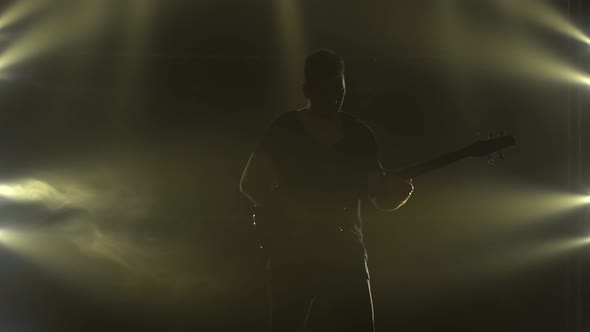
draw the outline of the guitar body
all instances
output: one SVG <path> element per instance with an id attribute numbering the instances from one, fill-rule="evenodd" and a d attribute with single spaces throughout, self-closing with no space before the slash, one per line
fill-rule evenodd
<path id="1" fill-rule="evenodd" d="M 309 220 L 303 221 L 292 220 L 276 209 L 268 207 L 256 206 L 253 212 L 253 225 L 261 247 L 264 251 L 266 256 L 271 257 L 277 255 L 288 255 L 293 252 L 302 253 L 317 253 L 318 250 L 327 253 L 333 249 L 338 251 L 341 243 L 354 241 L 360 234 L 354 232 L 353 225 L 358 223 L 357 207 L 326 208 L 310 216 Z"/>

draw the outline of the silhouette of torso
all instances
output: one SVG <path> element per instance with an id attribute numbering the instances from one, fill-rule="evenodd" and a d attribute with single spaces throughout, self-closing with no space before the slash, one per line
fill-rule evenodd
<path id="1" fill-rule="evenodd" d="M 290 111 L 281 114 L 274 119 L 267 128 L 258 147 L 271 157 L 279 175 L 281 190 L 291 191 L 314 197 L 314 206 L 320 207 L 327 217 L 313 224 L 310 232 L 290 249 L 289 253 L 284 255 L 292 259 L 338 262 L 356 264 L 367 257 L 363 242 L 359 200 L 367 195 L 367 175 L 369 171 L 379 170 L 377 149 L 373 133 L 369 127 L 352 115 L 341 112 L 341 128 L 328 133 L 317 132 L 318 128 L 312 129 L 304 124 L 300 111 Z M 277 222 L 288 222 L 286 219 Z"/>

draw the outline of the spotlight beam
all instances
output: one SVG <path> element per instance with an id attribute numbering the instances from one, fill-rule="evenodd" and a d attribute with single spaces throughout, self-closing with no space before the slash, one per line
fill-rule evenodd
<path id="1" fill-rule="evenodd" d="M 67 44 L 71 42 L 85 40 L 92 36 L 104 23 L 102 15 L 104 12 L 104 3 L 100 1 L 82 1 L 63 9 L 56 11 L 48 11 L 48 13 L 29 29 L 24 31 L 21 36 L 6 48 L 0 56 L 0 72 L 3 72 L 12 67 L 39 55 Z M 43 2 L 47 0 L 27 0 L 30 1 L 39 1 Z"/>
<path id="2" fill-rule="evenodd" d="M 538 23 L 581 42 L 590 45 L 590 38 L 582 31 L 578 28 L 566 17 L 555 8 L 550 5 L 547 1 L 541 0 L 498 0 L 498 3 L 506 9 L 527 17 L 531 20 L 535 21 Z"/>
<path id="3" fill-rule="evenodd" d="M 48 0 L 19 0 L 14 2 L 14 4 L 6 10 L 0 15 L 0 30 L 1 30 L 33 14 L 47 4 Z"/>
<path id="4" fill-rule="evenodd" d="M 282 73 L 284 80 L 284 95 L 290 104 L 300 100 L 300 94 L 293 91 L 299 91 L 299 85 L 302 80 L 302 76 L 299 70 L 303 65 L 303 61 L 307 48 L 302 20 L 301 10 L 300 8 L 301 4 L 295 0 L 282 0 L 275 1 L 276 19 L 277 28 L 278 33 L 276 37 L 279 38 L 281 47 Z"/>
<path id="5" fill-rule="evenodd" d="M 452 1 L 441 4 L 442 26 L 443 38 L 453 41 L 444 45 L 449 62 L 454 70 L 464 70 L 491 71 L 508 75 L 516 75 L 527 78 L 545 81 L 552 81 L 590 86 L 590 76 L 579 68 L 563 60 L 550 49 L 532 39 L 526 34 L 516 32 L 509 35 L 499 32 L 499 27 L 479 26 L 466 20 L 467 13 L 462 12 L 461 7 Z M 536 9 L 527 14 L 539 19 L 543 19 L 545 23 L 561 26 L 562 31 L 569 31 L 573 35 L 574 27 L 546 4 L 538 3 L 523 5 L 520 1 L 506 0 L 496 0 L 514 13 L 516 9 L 523 10 L 530 8 Z M 582 36 L 580 31 L 577 36 Z"/>

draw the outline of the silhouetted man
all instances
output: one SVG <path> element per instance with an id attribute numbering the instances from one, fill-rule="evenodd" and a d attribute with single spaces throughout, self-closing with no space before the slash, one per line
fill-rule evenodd
<path id="1" fill-rule="evenodd" d="M 405 204 L 414 189 L 411 181 L 384 174 L 378 156 L 378 150 L 372 130 L 359 119 L 341 111 L 345 93 L 344 65 L 342 59 L 331 51 L 323 49 L 309 54 L 305 61 L 303 90 L 310 103 L 305 108 L 280 114 L 269 124 L 256 150 L 251 156 L 242 176 L 240 189 L 257 207 L 257 222 L 265 231 L 265 243 L 269 256 L 271 316 L 271 331 L 283 332 L 304 330 L 312 305 L 317 301 L 328 315 L 331 331 L 352 331 L 365 332 L 374 331 L 373 306 L 360 215 L 361 202 L 366 198 L 381 210 L 392 211 Z"/>

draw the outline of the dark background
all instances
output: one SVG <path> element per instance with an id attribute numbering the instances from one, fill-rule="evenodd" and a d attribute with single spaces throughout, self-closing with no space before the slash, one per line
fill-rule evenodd
<path id="1" fill-rule="evenodd" d="M 581 221 L 587 213 L 570 202 L 587 178 L 583 173 L 586 88 L 560 79 L 541 79 L 509 67 L 502 71 L 488 63 L 508 52 L 499 45 L 522 34 L 552 50 L 565 63 L 587 68 L 587 45 L 496 9 L 495 1 L 456 1 L 465 29 L 479 37 L 475 43 L 446 30 L 441 17 L 441 1 L 408 2 L 311 0 L 298 2 L 300 42 L 281 32 L 280 1 L 245 0 L 104 1 L 99 27 L 91 34 L 42 53 L 6 69 L 10 77 L 0 82 L 0 180 L 7 183 L 26 178 L 45 182 L 55 190 L 47 195 L 67 201 L 66 205 L 50 206 L 43 199 L 24 202 L 2 198 L 2 226 L 18 235 L 0 248 L 0 331 L 123 331 L 128 330 L 195 331 L 261 331 L 265 325 L 264 261 L 251 228 L 251 205 L 237 190 L 241 172 L 265 125 L 279 112 L 305 106 L 300 90 L 302 55 L 320 47 L 332 49 L 345 59 L 348 89 L 344 109 L 372 125 L 381 144 L 383 164 L 394 170 L 474 142 L 477 133 L 503 130 L 518 137 L 518 146 L 503 153 L 506 161 L 490 166 L 485 158 L 466 160 L 415 180 L 416 192 L 406 207 L 390 214 L 365 210 L 365 230 L 373 287 L 378 331 L 574 331 L 587 325 L 584 283 L 586 248 L 571 244 L 588 232 Z M 66 1 L 3 29 L 7 39 L 0 50 L 22 39 L 51 12 L 62 10 L 73 3 Z M 583 23 L 590 9 L 579 1 L 552 1 L 557 10 L 574 23 Z M 154 12 L 145 27 L 129 40 L 133 19 L 144 5 Z M 9 9 L 16 1 L 6 1 L 1 8 Z M 474 53 L 468 60 L 456 55 Z"/>

